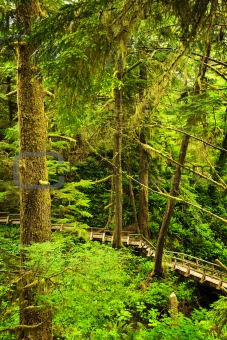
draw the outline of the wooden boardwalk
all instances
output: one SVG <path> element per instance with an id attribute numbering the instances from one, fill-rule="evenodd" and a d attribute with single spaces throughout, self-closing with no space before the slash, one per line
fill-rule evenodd
<path id="1" fill-rule="evenodd" d="M 206 261 L 202 259 L 184 253 L 169 251 L 164 251 L 164 262 L 174 271 L 198 281 L 202 284 L 212 287 L 218 290 L 223 289 L 221 288 L 227 289 L 227 272 L 223 272 L 222 268 L 218 264 Z M 141 235 L 122 231 L 122 244 L 136 247 L 148 256 L 153 258 L 155 255 L 155 248 L 151 242 Z M 88 234 L 90 240 L 95 240 L 103 242 L 113 242 L 113 231 L 107 230 L 105 229 L 91 228 Z M 20 223 L 20 217 L 18 214 L 0 213 L 0 223 L 12 225 Z M 52 224 L 52 230 L 55 231 L 73 230 L 74 228 L 65 224 Z"/>

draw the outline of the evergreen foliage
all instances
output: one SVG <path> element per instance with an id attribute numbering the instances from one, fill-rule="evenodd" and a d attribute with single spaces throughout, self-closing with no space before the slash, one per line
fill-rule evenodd
<path id="1" fill-rule="evenodd" d="M 47 152 L 48 181 L 51 190 L 52 208 L 52 224 L 72 226 L 71 231 L 53 232 L 51 240 L 44 243 L 34 243 L 27 247 L 21 246 L 18 226 L 0 224 L 0 241 L 2 246 L 0 254 L 0 339 L 17 339 L 20 329 L 19 300 L 25 289 L 35 287 L 35 305 L 28 308 L 47 308 L 53 315 L 53 336 L 55 340 L 98 339 L 164 339 L 227 339 L 226 296 L 217 297 L 204 308 L 198 284 L 175 277 L 164 265 L 165 278 L 148 280 L 154 264 L 149 260 L 133 254 L 133 249 L 115 250 L 107 246 L 89 242 L 87 232 L 89 227 L 114 229 L 116 210 L 115 200 L 116 149 L 113 136 L 119 133 L 122 141 L 121 149 L 122 203 L 123 211 L 121 224 L 125 230 L 133 232 L 138 229 L 140 194 L 144 184 L 140 182 L 140 151 L 144 150 L 148 159 L 148 208 L 149 212 L 147 233 L 154 245 L 156 245 L 167 202 L 169 198 L 182 138 L 190 136 L 186 158 L 172 216 L 165 240 L 165 249 L 185 253 L 227 266 L 226 170 L 227 134 L 226 19 L 226 0 L 159 0 L 122 0 L 39 1 L 39 15 L 30 27 L 18 27 L 15 9 L 19 1 L 0 1 L 0 212 L 18 213 L 20 209 L 19 189 L 15 184 L 15 158 L 19 153 L 18 119 L 17 115 L 16 48 L 30 44 L 33 50 L 30 60 L 38 69 L 34 81 L 41 81 L 45 88 L 43 96 L 49 134 L 46 144 Z M 179 313 L 175 319 L 170 312 L 169 297 L 172 292 L 176 293 L 179 303 Z M 117 92 L 122 94 L 119 113 L 120 121 L 118 132 L 116 123 Z M 51 188 L 59 182 L 59 177 L 65 180 L 60 188 Z M 121 55 L 121 71 L 115 67 Z M 52 153 L 63 156 L 62 164 Z M 26 262 L 19 259 L 26 253 Z M 146 70 L 146 77 L 141 77 L 141 72 Z"/>

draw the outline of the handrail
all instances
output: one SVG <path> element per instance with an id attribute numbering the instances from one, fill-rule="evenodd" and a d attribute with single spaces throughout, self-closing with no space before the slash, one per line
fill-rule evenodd
<path id="1" fill-rule="evenodd" d="M 180 263 L 187 271 L 185 275 L 189 275 L 191 269 L 205 276 L 206 274 L 212 278 L 219 279 L 219 283 L 224 281 L 227 282 L 227 273 L 222 271 L 222 268 L 218 264 L 207 261 L 189 254 L 173 251 L 164 250 L 164 256 L 167 260 L 170 256 L 170 262 L 175 266 Z M 126 231 L 122 230 L 122 236 L 127 236 L 128 240 L 135 241 L 139 239 L 152 249 L 148 250 L 148 254 L 154 256 L 156 249 L 154 245 L 141 234 L 131 233 L 130 231 Z M 105 228 L 99 228 L 91 227 L 90 230 L 91 234 L 94 233 L 98 233 L 102 238 L 104 242 L 106 233 L 110 234 L 112 236 L 114 230 L 109 230 Z M 19 214 L 11 214 L 7 212 L 0 212 L 0 218 L 5 219 L 6 223 L 10 223 L 10 217 L 15 217 L 13 216 L 19 217 Z M 67 224 L 52 224 L 52 227 L 60 227 L 60 231 L 68 227 Z M 153 252 L 150 251 L 153 250 Z"/>
<path id="2" fill-rule="evenodd" d="M 226 273 L 223 271 L 222 271 L 220 266 L 216 265 L 217 268 L 215 268 L 215 264 L 212 263 L 212 267 L 211 265 L 210 267 L 201 265 L 201 264 L 186 260 L 181 258 L 174 257 L 171 259 L 176 261 L 172 261 L 174 264 L 175 265 L 178 263 L 184 265 L 190 269 L 192 269 L 198 272 L 203 272 L 204 274 L 209 273 L 209 276 L 214 277 L 224 278 L 227 279 L 227 273 Z"/>
<path id="3" fill-rule="evenodd" d="M 155 246 L 148 240 L 142 235 L 142 240 L 143 240 L 150 246 L 151 246 L 152 249 L 156 250 Z"/>
<path id="4" fill-rule="evenodd" d="M 10 214 L 7 212 L 0 212 L 0 217 L 1 215 L 4 216 L 8 216 Z"/>
<path id="5" fill-rule="evenodd" d="M 194 256 L 189 254 L 179 252 L 164 250 L 164 253 L 168 253 L 173 254 L 181 255 L 193 258 L 194 259 L 205 262 L 205 263 L 214 265 L 219 267 L 219 265 L 215 263 L 210 262 Z"/>
<path id="6" fill-rule="evenodd" d="M 165 251 L 164 254 L 169 253 L 173 259 L 174 258 L 179 259 L 179 261 L 184 261 L 184 262 L 188 261 L 192 263 L 193 265 L 193 263 L 198 266 L 200 266 L 202 265 L 198 263 L 200 262 L 206 264 L 205 268 L 210 268 L 210 266 L 218 268 L 221 268 L 218 264 L 204 260 L 200 258 L 196 257 L 195 256 L 183 253 L 176 252 L 172 251 Z M 180 255 L 183 257 L 172 256 L 176 254 L 176 255 Z M 188 260 L 184 259 L 186 258 L 190 258 Z"/>

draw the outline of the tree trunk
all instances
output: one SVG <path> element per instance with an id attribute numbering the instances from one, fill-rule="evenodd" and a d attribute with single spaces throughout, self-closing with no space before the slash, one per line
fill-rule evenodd
<path id="1" fill-rule="evenodd" d="M 140 185 L 139 198 L 139 203 L 138 216 L 139 228 L 142 235 L 148 239 L 149 239 L 148 226 L 149 228 L 149 221 L 148 200 L 148 155 L 141 145 L 139 147 L 139 181 Z M 145 144 L 146 144 L 146 140 L 145 136 L 143 132 L 141 132 L 140 135 L 140 143 Z"/>
<path id="2" fill-rule="evenodd" d="M 225 169 L 226 162 L 227 158 L 227 152 L 223 150 L 221 150 L 219 156 L 217 160 L 214 168 L 215 172 L 213 178 L 215 181 L 219 181 L 219 180 L 222 176 Z M 220 202 L 220 197 L 217 197 L 217 187 L 212 184 L 210 184 L 208 188 L 208 193 L 212 203 L 215 202 Z M 226 120 L 225 123 L 225 128 L 224 137 L 222 143 L 222 148 L 226 150 L 227 150 L 227 133 Z M 227 114 L 227 109 L 226 111 L 226 116 Z"/>
<path id="3" fill-rule="evenodd" d="M 217 161 L 216 164 L 215 169 L 217 172 L 217 177 L 222 175 L 223 170 L 227 170 L 225 168 L 227 157 L 227 152 L 223 150 L 221 150 Z M 225 131 L 224 137 L 222 143 L 222 148 L 226 150 L 227 150 L 227 131 Z"/>
<path id="4" fill-rule="evenodd" d="M 139 200 L 138 219 L 139 227 L 141 234 L 149 240 L 149 235 L 148 231 L 149 225 L 149 220 L 148 197 L 148 159 L 148 155 L 146 149 L 145 151 L 141 145 L 139 147 L 139 181 L 140 183 Z M 147 72 L 145 64 L 140 64 L 140 79 L 141 83 L 140 87 L 139 92 L 140 101 L 142 101 L 144 96 L 144 85 L 142 82 L 147 80 Z M 139 138 L 141 144 L 146 144 L 146 132 L 147 128 L 145 126 L 144 121 L 142 126 Z M 146 119 L 146 109 L 144 106 L 144 114 Z"/>
<path id="5" fill-rule="evenodd" d="M 160 230 L 156 249 L 155 256 L 154 265 L 154 269 L 151 275 L 152 276 L 156 275 L 161 276 L 162 274 L 162 258 L 163 254 L 165 237 L 168 229 L 173 212 L 174 209 L 175 199 L 170 197 L 168 200 L 164 216 Z M 178 196 L 179 187 L 180 183 L 182 170 L 181 165 L 183 165 L 185 160 L 186 155 L 190 137 L 186 134 L 183 138 L 182 140 L 179 157 L 178 160 L 179 165 L 177 165 L 172 184 L 172 187 L 170 192 L 170 196 L 174 197 Z"/>
<path id="6" fill-rule="evenodd" d="M 175 199 L 170 197 L 168 200 L 165 211 L 164 216 L 160 230 L 156 249 L 155 254 L 154 265 L 154 269 L 150 276 L 162 276 L 162 261 L 164 246 L 165 239 L 166 235 L 170 222 L 174 209 Z M 189 135 L 185 134 L 183 137 L 181 145 L 180 152 L 178 160 L 179 165 L 176 166 L 176 170 L 174 176 L 171 189 L 170 196 L 174 197 L 178 196 L 179 187 L 181 179 L 181 174 L 182 170 L 181 168 L 185 160 L 190 137 Z M 201 84 L 205 77 L 207 66 L 208 59 L 211 51 L 211 45 L 208 40 L 205 47 L 204 56 L 202 57 L 197 78 L 194 89 L 194 95 L 200 94 L 202 90 L 201 88 Z M 187 121 L 187 125 L 191 125 L 190 116 Z"/>
<path id="7" fill-rule="evenodd" d="M 108 220 L 105 226 L 106 229 L 110 229 L 112 230 L 114 226 L 114 220 L 115 214 L 114 210 L 115 206 L 115 198 L 114 181 L 114 176 L 112 176 L 111 183 L 111 189 L 110 200 L 108 206 L 109 209 Z"/>
<path id="8" fill-rule="evenodd" d="M 136 232 L 139 234 L 140 234 L 140 230 L 138 220 L 136 206 L 135 198 L 133 188 L 133 184 L 132 182 L 130 168 L 129 157 L 127 157 L 127 169 L 129 185 L 129 189 L 130 197 L 132 205 L 134 221 L 134 224 L 136 228 Z"/>
<path id="9" fill-rule="evenodd" d="M 118 63 L 117 71 L 117 75 L 119 82 L 118 87 L 115 91 L 115 122 L 114 145 L 114 161 L 113 159 L 114 167 L 114 178 L 115 200 L 115 226 L 112 246 L 115 248 L 121 248 L 122 246 L 121 238 L 122 224 L 122 177 L 121 164 L 122 142 L 122 118 L 123 114 L 122 110 L 123 88 L 122 89 L 123 69 L 123 60 L 122 56 L 119 56 Z"/>
<path id="10" fill-rule="evenodd" d="M 10 126 L 12 126 L 13 120 L 13 102 L 10 95 L 9 97 L 8 95 L 7 100 L 8 104 L 8 108 L 9 120 Z M 6 92 L 7 94 L 11 92 L 11 77 L 9 76 L 8 75 L 6 79 L 7 85 L 7 90 Z"/>
<path id="11" fill-rule="evenodd" d="M 39 75 L 39 71 L 35 65 L 31 60 L 31 56 L 35 49 L 35 47 L 24 39 L 18 42 L 17 48 L 18 70 L 17 84 L 19 128 L 20 138 L 20 160 L 19 164 L 20 182 L 20 198 L 21 212 L 20 223 L 21 245 L 28 245 L 35 242 L 43 242 L 49 240 L 51 231 L 50 209 L 51 205 L 50 200 L 49 187 L 38 184 L 40 180 L 47 182 L 46 155 L 47 123 L 44 111 L 43 99 L 44 93 Z M 48 308 L 37 308 L 37 292 L 42 293 L 41 287 L 34 287 L 21 290 L 20 303 L 20 318 L 21 332 L 18 339 L 29 340 L 29 339 L 38 340 L 48 340 L 52 339 L 52 328 L 51 313 Z M 35 0 L 17 1 L 16 10 L 18 27 L 19 31 L 25 32 L 29 34 L 33 22 L 38 19 L 40 13 L 39 2 Z M 21 254 L 21 267 L 26 261 L 26 255 L 23 251 Z M 23 281 L 23 286 L 30 283 L 32 278 Z"/>

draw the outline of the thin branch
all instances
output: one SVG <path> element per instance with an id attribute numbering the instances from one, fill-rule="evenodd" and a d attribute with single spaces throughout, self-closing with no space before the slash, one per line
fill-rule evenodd
<path id="1" fill-rule="evenodd" d="M 227 152 L 227 150 L 221 147 L 219 147 L 208 142 L 200 138 L 190 134 L 188 132 L 181 130 L 177 128 L 175 128 L 168 126 L 162 125 L 158 125 L 161 127 L 175 131 L 176 131 L 189 136 L 192 138 L 202 142 L 203 143 L 209 146 L 210 146 L 215 149 L 222 151 Z"/>
<path id="2" fill-rule="evenodd" d="M 45 95 L 46 95 L 50 97 L 55 99 L 55 95 L 51 92 L 47 90 L 44 90 Z"/>
<path id="3" fill-rule="evenodd" d="M 103 183 L 107 181 L 113 177 L 114 176 L 110 175 L 102 179 L 96 181 L 92 181 L 92 184 L 99 184 Z"/>
<path id="4" fill-rule="evenodd" d="M 6 96 L 10 96 L 16 94 L 17 94 L 17 90 L 13 90 L 15 91 L 12 91 L 6 94 Z"/>
<path id="5" fill-rule="evenodd" d="M 59 135 L 52 134 L 48 134 L 48 137 L 57 138 L 63 140 L 69 141 L 70 142 L 77 143 L 76 139 L 70 137 Z"/>
<path id="6" fill-rule="evenodd" d="M 18 273 L 16 274 L 20 273 L 19 269 L 18 271 L 13 270 L 15 271 L 9 270 L 0 270 L 0 272 L 12 274 L 10 273 Z"/>
<path id="7" fill-rule="evenodd" d="M 141 183 L 137 180 L 130 176 L 133 181 L 153 192 L 165 197 L 170 198 L 172 199 L 180 202 L 186 204 L 206 213 L 211 216 L 214 217 L 227 224 L 227 220 L 211 212 L 210 211 L 203 208 L 195 204 L 184 200 L 178 197 L 172 196 L 169 194 L 164 193 L 159 191 L 157 191 L 148 187 Z M 127 177 L 127 174 L 126 175 Z"/>
<path id="8" fill-rule="evenodd" d="M 219 71 L 214 67 L 210 65 L 209 64 L 204 62 L 204 66 L 205 65 L 211 69 L 217 74 L 225 80 L 227 81 L 227 79 L 224 74 Z M 190 59 L 191 57 L 194 61 L 199 62 L 201 61 L 197 60 L 196 59 L 189 56 Z"/>
<path id="9" fill-rule="evenodd" d="M 227 81 L 227 79 L 224 74 L 219 71 L 214 67 L 208 64 L 209 63 L 204 63 L 205 65 L 211 69 L 217 74 L 225 80 Z"/>
<path id="10" fill-rule="evenodd" d="M 180 166 L 184 169 L 192 173 L 209 181 L 225 190 L 227 190 L 227 186 L 224 185 L 196 171 L 181 164 L 170 157 L 164 154 L 160 151 L 156 149 L 155 149 L 149 145 L 140 143 L 141 142 L 137 141 L 145 150 L 149 151 L 149 150 L 159 154 L 160 155 L 165 158 L 169 160 L 173 163 Z"/>
<path id="11" fill-rule="evenodd" d="M 29 330 L 36 329 L 42 326 L 43 322 L 41 322 L 41 323 L 33 325 L 19 325 L 7 328 L 0 330 L 0 334 L 1 332 L 12 331 L 25 330 Z"/>
<path id="12" fill-rule="evenodd" d="M 138 66 L 143 63 L 143 60 L 142 59 L 138 61 L 133 65 L 128 68 L 124 71 L 123 76 L 124 76 Z"/>
<path id="13" fill-rule="evenodd" d="M 225 186 L 225 182 L 224 181 L 219 174 L 218 175 L 217 169 L 216 167 L 212 165 L 208 158 L 207 152 L 202 151 L 203 154 L 205 159 L 211 168 L 212 168 L 213 172 L 215 172 L 216 175 L 221 182 L 224 183 Z"/>
<path id="14" fill-rule="evenodd" d="M 227 63 L 226 63 L 219 61 L 216 60 L 212 58 L 207 56 L 203 56 L 202 54 L 192 52 L 193 55 L 201 57 L 214 62 L 216 63 L 224 66 L 227 67 Z"/>
<path id="15" fill-rule="evenodd" d="M 190 202 L 184 200 L 178 197 L 175 197 L 168 194 L 164 193 L 160 191 L 157 191 L 148 187 L 141 183 L 137 180 L 131 176 L 130 176 L 124 171 L 121 172 L 127 176 L 125 177 L 129 177 L 135 182 L 141 186 L 146 188 L 151 191 L 155 193 L 165 197 L 174 199 L 175 200 L 193 207 L 201 211 L 206 213 L 211 216 L 227 224 L 227 220 L 197 205 Z M 114 167 L 114 164 L 108 159 L 102 156 L 98 151 L 93 148 L 87 140 L 85 140 L 85 141 L 91 150 L 97 154 L 100 158 L 110 164 L 111 164 L 112 167 Z"/>
<path id="16" fill-rule="evenodd" d="M 227 89 L 227 87 L 224 87 L 218 88 L 207 82 L 203 80 L 204 85 L 205 84 L 213 90 L 218 91 L 222 91 Z"/>

